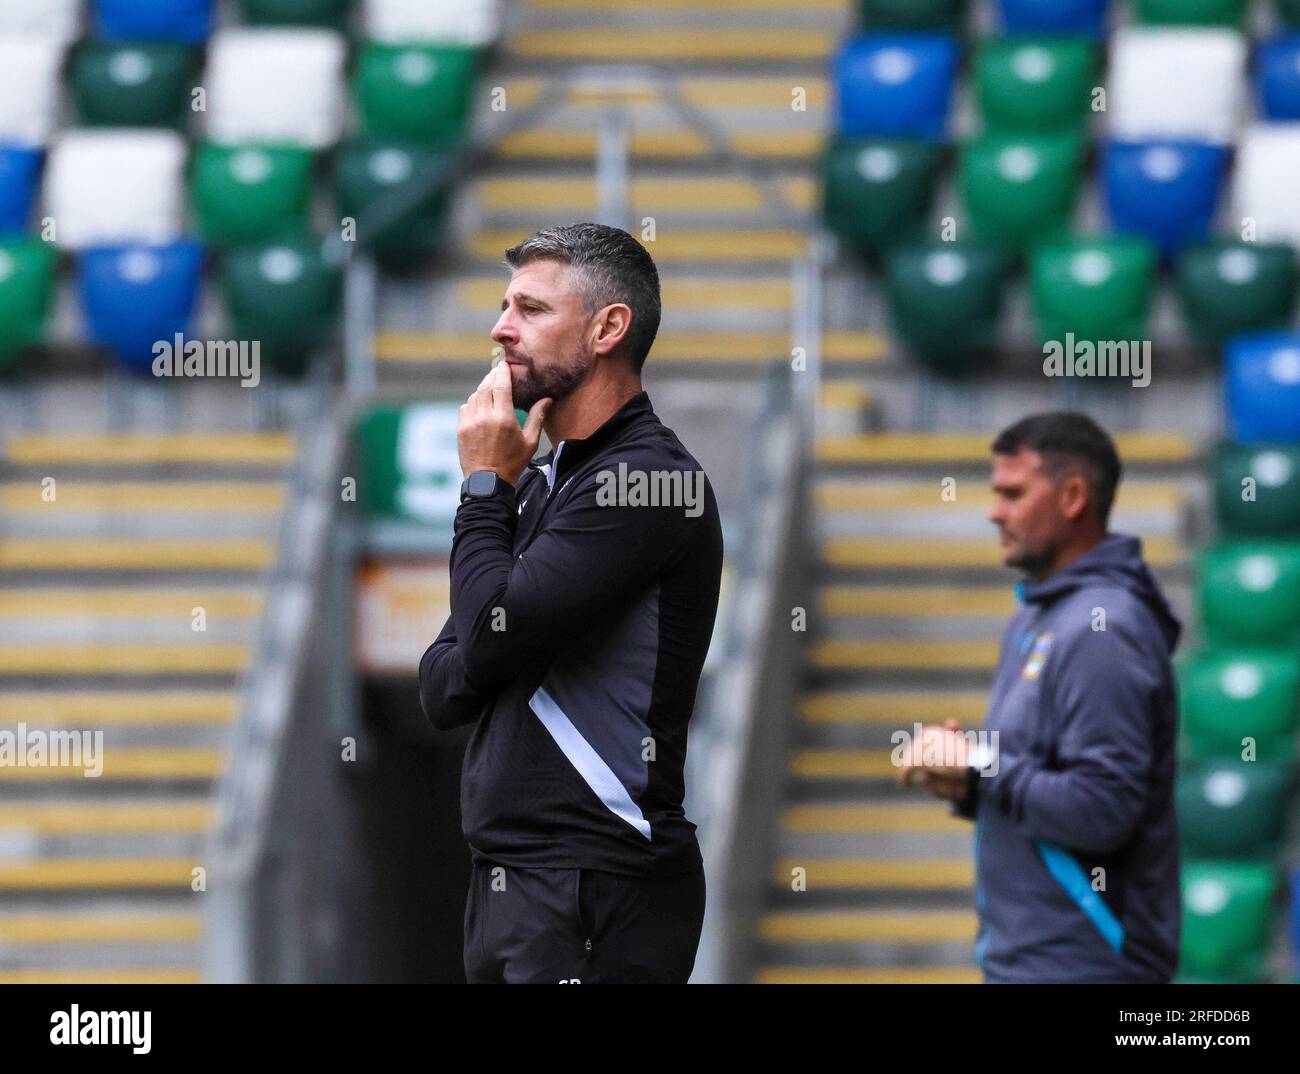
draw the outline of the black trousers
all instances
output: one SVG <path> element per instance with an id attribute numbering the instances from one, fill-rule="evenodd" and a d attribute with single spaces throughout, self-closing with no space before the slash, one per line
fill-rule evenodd
<path id="1" fill-rule="evenodd" d="M 682 875 L 648 879 L 586 869 L 523 869 L 480 862 L 473 864 L 465 917 L 465 971 L 470 983 L 686 983 L 692 971 L 702 929 L 705 901 L 704 867 Z"/>

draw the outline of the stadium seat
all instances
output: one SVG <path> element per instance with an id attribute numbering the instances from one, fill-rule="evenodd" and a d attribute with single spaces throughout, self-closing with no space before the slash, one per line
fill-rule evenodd
<path id="1" fill-rule="evenodd" d="M 259 341 L 262 358 L 269 366 L 292 376 L 301 373 L 312 353 L 326 341 L 335 327 L 340 283 L 339 270 L 324 260 L 319 239 L 305 235 L 269 243 L 240 247 L 227 253 L 223 260 L 223 288 L 235 338 Z"/>
<path id="2" fill-rule="evenodd" d="M 445 235 L 451 193 L 445 187 L 425 198 L 370 236 L 364 235 L 366 212 L 377 202 L 408 183 L 429 182 L 447 167 L 446 155 L 427 147 L 356 138 L 341 147 L 337 155 L 334 179 L 339 216 L 354 218 L 362 232 L 359 238 L 368 241 L 378 260 L 390 268 L 402 269 L 427 257 L 439 247 Z"/>
<path id="3" fill-rule="evenodd" d="M 0 35 L 19 34 L 35 34 L 57 42 L 66 43 L 76 38 L 79 32 L 81 0 L 40 0 L 39 4 L 28 0 L 0 0 Z"/>
<path id="4" fill-rule="evenodd" d="M 1108 135 L 1119 142 L 1173 139 L 1228 144 L 1235 140 L 1242 100 L 1246 44 L 1241 34 L 1221 29 L 1126 28 L 1117 32 L 1113 38 L 1107 99 Z"/>
<path id="5" fill-rule="evenodd" d="M 1241 443 L 1281 442 L 1300 443 L 1300 332 L 1264 332 L 1238 336 L 1229 341 L 1225 357 L 1224 380 L 1231 437 Z"/>
<path id="6" fill-rule="evenodd" d="M 0 144 L 0 237 L 26 232 L 39 181 L 42 156 L 41 150 L 32 147 Z"/>
<path id="7" fill-rule="evenodd" d="M 357 63 L 354 92 L 365 132 L 374 137 L 447 145 L 465 137 L 478 57 L 472 49 L 454 46 L 370 44 L 362 50 Z"/>
<path id="8" fill-rule="evenodd" d="M 256 26 L 312 26 L 340 30 L 345 30 L 353 4 L 351 0 L 240 0 L 240 10 L 245 24 Z"/>
<path id="9" fill-rule="evenodd" d="M 96 31 L 100 37 L 110 40 L 140 41 L 163 40 L 196 44 L 204 41 L 210 33 L 214 6 L 213 0 L 93 0 Z"/>
<path id="10" fill-rule="evenodd" d="M 920 236 L 933 200 L 939 173 L 942 149 L 932 143 L 865 139 L 836 139 L 832 141 L 823 160 L 823 216 L 827 227 L 844 242 L 861 253 L 872 253 Z"/>
<path id="11" fill-rule="evenodd" d="M 869 29 L 908 30 L 938 30 L 960 32 L 967 16 L 968 0 L 859 0 L 858 7 L 861 26 Z"/>
<path id="12" fill-rule="evenodd" d="M 1202 621 L 1208 643 L 1213 646 L 1242 646 L 1277 647 L 1300 652 L 1300 540 L 1293 542 L 1220 542 L 1201 551 L 1198 593 Z"/>
<path id="13" fill-rule="evenodd" d="M 1288 797 L 1294 780 L 1292 765 L 1286 761 L 1207 760 L 1188 763 L 1178 775 L 1176 796 L 1179 830 L 1188 856 L 1194 859 L 1215 859 L 1265 856 L 1274 853 L 1283 834 L 1287 818 Z"/>
<path id="14" fill-rule="evenodd" d="M 1300 538 L 1300 445 L 1279 444 L 1255 446 L 1226 443 L 1219 446 L 1213 463 L 1215 511 L 1219 527 L 1228 535 L 1246 537 L 1285 537 Z"/>
<path id="15" fill-rule="evenodd" d="M 1010 0 L 999 0 L 998 4 L 1004 29 L 1009 34 L 1029 33 L 1084 34 L 1099 38 L 1103 32 L 1108 6 L 1108 0 Z"/>
<path id="16" fill-rule="evenodd" d="M 264 239 L 287 233 L 292 234 L 306 230 L 311 186 L 311 155 L 308 150 L 287 146 L 228 146 L 206 143 L 197 150 L 192 172 L 191 202 L 203 235 L 212 243 L 223 244 Z"/>
<path id="17" fill-rule="evenodd" d="M 1234 175 L 1233 217 L 1251 232 L 1242 236 L 1252 240 L 1288 242 L 1300 246 L 1300 200 L 1294 196 L 1294 178 L 1300 171 L 1300 123 L 1265 123 L 1249 127 L 1241 136 Z"/>
<path id="18" fill-rule="evenodd" d="M 178 127 L 184 122 L 190 105 L 190 94 L 196 82 L 197 55 L 189 45 L 165 42 L 110 42 L 90 41 L 75 49 L 71 75 L 71 87 L 82 122 L 90 126 L 148 127 Z"/>
<path id="19" fill-rule="evenodd" d="M 1193 245 L 1184 251 L 1177 264 L 1177 289 L 1188 324 L 1196 339 L 1217 347 L 1233 334 L 1284 327 L 1290 323 L 1295 309 L 1298 278 L 1295 250 L 1287 243 L 1257 243 L 1221 241 Z"/>
<path id="20" fill-rule="evenodd" d="M 946 128 L 958 58 L 958 46 L 954 37 L 941 34 L 897 34 L 868 34 L 850 41 L 836 58 L 834 75 L 837 97 L 837 131 L 842 137 L 892 137 L 942 140 Z"/>
<path id="21" fill-rule="evenodd" d="M 1276 0 L 1276 10 L 1278 19 L 1283 26 L 1290 28 L 1300 27 L 1300 0 Z"/>
<path id="22" fill-rule="evenodd" d="M 1112 142 L 1105 145 L 1101 170 L 1103 195 L 1113 230 L 1141 234 L 1152 240 L 1164 255 L 1172 255 L 1192 240 L 1205 237 L 1214 218 L 1228 165 L 1227 147 L 1199 143 L 1162 141 L 1154 142 Z"/>
<path id="23" fill-rule="evenodd" d="M 986 129 L 991 132 L 1039 132 L 1077 129 L 1089 114 L 1097 64 L 1097 46 L 1087 38 L 1055 38 L 1023 37 L 989 40 L 981 46 L 975 62 L 974 85 Z"/>
<path id="24" fill-rule="evenodd" d="M 158 130 L 70 130 L 63 133 L 52 149 L 45 182 L 45 213 L 54 219 L 58 245 L 72 250 L 92 245 L 132 241 L 166 243 L 180 236 L 184 201 L 182 182 L 185 143 L 178 133 Z"/>
<path id="25" fill-rule="evenodd" d="M 207 135 L 212 141 L 230 144 L 249 142 L 285 143 L 317 149 L 333 145 L 342 130 L 345 101 L 342 71 L 346 44 L 340 34 L 324 29 L 263 28 L 224 30 L 215 34 L 210 48 L 207 81 L 208 120 Z"/>
<path id="26" fill-rule="evenodd" d="M 1181 870 L 1182 921 L 1180 981 L 1253 983 L 1262 981 L 1267 974 L 1266 957 L 1272 930 L 1271 908 L 1278 881 L 1277 867 L 1270 862 L 1186 862 Z"/>
<path id="27" fill-rule="evenodd" d="M 1079 134 L 986 135 L 962 147 L 959 186 L 976 239 L 999 242 L 1012 250 L 1020 250 L 1033 241 L 1056 238 L 1068 232 L 1078 190 L 1084 145 Z"/>
<path id="28" fill-rule="evenodd" d="M 927 366 L 948 376 L 974 372 L 986 366 L 987 354 L 996 340 L 1009 261 L 1000 248 L 987 244 L 936 242 L 900 248 L 889 260 L 885 289 L 893 328 Z"/>
<path id="29" fill-rule="evenodd" d="M 1143 340 L 1153 285 L 1157 253 L 1147 240 L 1138 237 L 1120 236 L 1107 239 L 1076 239 L 1048 245 L 1036 250 L 1030 258 L 1032 299 L 1041 341 L 1065 341 L 1069 333 L 1078 341 Z"/>
<path id="30" fill-rule="evenodd" d="M 78 292 L 91 339 L 108 347 L 120 363 L 133 372 L 149 374 L 159 340 L 171 342 L 177 333 L 187 334 L 198 301 L 204 248 L 193 240 L 183 239 L 164 244 L 131 243 L 97 246 L 83 250 L 77 260 Z"/>
<path id="31" fill-rule="evenodd" d="M 24 145 L 42 145 L 47 142 L 54 126 L 59 102 L 59 73 L 65 47 L 62 41 L 51 35 L 0 33 L 0 142 Z"/>
<path id="32" fill-rule="evenodd" d="M 1261 45 L 1257 51 L 1255 61 L 1255 87 L 1259 110 L 1263 118 L 1274 121 L 1300 120 L 1300 34 L 1291 34 L 1278 37 Z"/>
<path id="33" fill-rule="evenodd" d="M 497 0 L 441 0 L 437 3 L 429 3 L 425 0 L 363 0 L 363 30 L 369 39 L 388 44 L 420 43 L 458 45 L 480 48 L 489 44 L 500 34 L 500 18 Z"/>
<path id="34" fill-rule="evenodd" d="M 52 245 L 36 239 L 16 238 L 0 238 L 0 368 L 10 365 L 21 348 L 39 342 L 43 334 L 54 288 L 56 260 L 56 252 Z"/>
<path id="35" fill-rule="evenodd" d="M 1204 650 L 1180 667 L 1180 701 L 1188 755 L 1195 758 L 1211 757 L 1249 759 L 1241 755 L 1252 739 L 1257 759 L 1294 759 L 1297 707 L 1300 703 L 1300 663 L 1296 654 L 1256 649 Z"/>
<path id="36" fill-rule="evenodd" d="M 1243 23 L 1246 7 L 1246 0 L 1135 0 L 1136 14 L 1141 22 L 1152 25 L 1183 25 L 1240 28 Z"/>

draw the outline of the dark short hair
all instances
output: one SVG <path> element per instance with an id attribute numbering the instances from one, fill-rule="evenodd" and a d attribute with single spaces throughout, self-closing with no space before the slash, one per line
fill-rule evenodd
<path id="1" fill-rule="evenodd" d="M 570 266 L 589 310 L 593 312 L 610 304 L 624 303 L 632 310 L 632 321 L 625 338 L 625 351 L 634 371 L 639 373 L 656 337 L 661 317 L 660 281 L 655 263 L 646 248 L 625 230 L 605 225 L 587 222 L 543 229 L 506 251 L 506 261 L 513 270 L 534 261 L 553 260 Z"/>
<path id="2" fill-rule="evenodd" d="M 1096 516 L 1103 525 L 1108 521 L 1122 472 L 1122 465 L 1113 440 L 1096 422 L 1083 413 L 1060 411 L 1028 416 L 1002 431 L 992 443 L 993 454 L 1012 455 L 1023 449 L 1035 451 L 1042 457 L 1045 474 L 1055 483 L 1071 473 L 1082 470 L 1087 481 Z"/>

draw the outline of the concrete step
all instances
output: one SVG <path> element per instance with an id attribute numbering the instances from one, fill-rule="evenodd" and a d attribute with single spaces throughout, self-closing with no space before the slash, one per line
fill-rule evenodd
<path id="1" fill-rule="evenodd" d="M 276 468 L 290 465 L 296 456 L 296 440 L 292 435 L 281 433 L 232 433 L 193 434 L 96 434 L 24 435 L 11 437 L 0 453 L 0 461 L 18 467 L 63 465 L 93 468 L 116 466 L 169 465 L 200 467 L 234 465 Z"/>
<path id="2" fill-rule="evenodd" d="M 176 690 L 61 689 L 0 691 L 0 726 L 11 726 L 22 720 L 32 724 L 44 722 L 66 726 L 128 726 L 161 727 L 166 726 L 225 727 L 234 721 L 238 712 L 238 695 L 227 689 L 188 688 Z"/>

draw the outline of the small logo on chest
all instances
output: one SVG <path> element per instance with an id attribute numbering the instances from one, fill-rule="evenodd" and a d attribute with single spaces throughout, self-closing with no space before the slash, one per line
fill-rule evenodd
<path id="1" fill-rule="evenodd" d="M 1034 681 L 1039 678 L 1048 653 L 1054 641 L 1054 633 L 1046 632 L 1037 636 L 1034 640 L 1029 657 L 1022 670 L 1022 679 Z"/>

